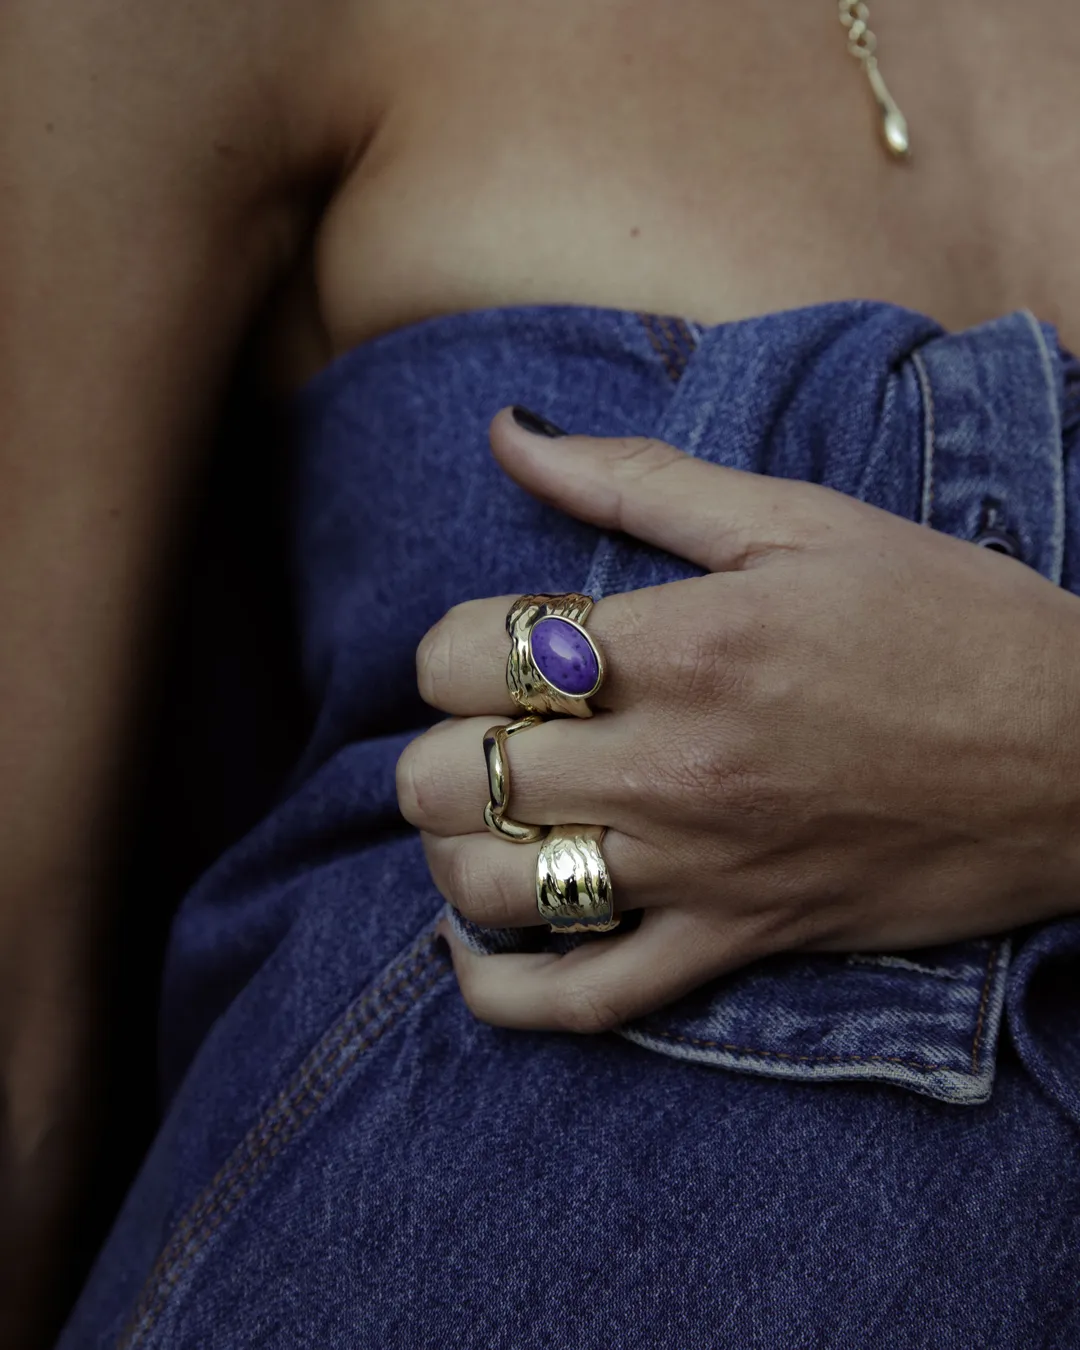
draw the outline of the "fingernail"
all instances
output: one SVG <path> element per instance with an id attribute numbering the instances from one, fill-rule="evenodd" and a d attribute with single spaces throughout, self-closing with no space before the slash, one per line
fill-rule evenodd
<path id="1" fill-rule="evenodd" d="M 563 437 L 569 434 L 551 422 L 526 408 L 515 405 L 512 409 L 512 415 L 516 423 L 527 432 L 553 438 Z"/>

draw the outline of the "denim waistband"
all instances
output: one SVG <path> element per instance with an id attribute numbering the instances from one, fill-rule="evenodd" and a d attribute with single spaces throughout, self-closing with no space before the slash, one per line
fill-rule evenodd
<path id="1" fill-rule="evenodd" d="M 1006 550 L 1073 592 L 1080 591 L 1080 489 L 1076 363 L 1060 350 L 1053 330 L 1022 312 L 952 335 L 924 315 L 876 302 L 850 301 L 708 327 L 684 318 L 566 305 L 500 308 L 443 316 L 386 334 L 347 354 L 309 385 L 296 402 L 289 494 L 291 564 L 307 692 L 315 706 L 313 734 L 278 807 L 203 878 L 176 916 L 167 968 L 163 1043 L 167 1082 L 175 1084 L 211 1028 L 297 930 L 343 889 L 364 913 L 364 939 L 338 932 L 355 978 L 431 921 L 440 903 L 396 810 L 394 763 L 407 741 L 433 719 L 415 691 L 415 644 L 452 604 L 481 595 L 572 591 L 603 595 L 697 575 L 697 568 L 636 541 L 600 532 L 537 502 L 500 472 L 489 452 L 488 424 L 499 407 L 521 401 L 573 431 L 602 436 L 655 435 L 703 459 L 758 473 L 817 482 L 966 540 Z M 1071 1004 L 1048 1017 L 1045 973 L 1072 959 L 1068 924 L 901 953 L 789 954 L 757 962 L 624 1029 L 624 1036 L 665 1055 L 784 1078 L 881 1081 L 960 1104 L 987 1100 L 1007 989 L 1011 1031 L 1032 1072 L 1080 1119 L 1069 1085 L 1080 1080 L 1053 1028 L 1068 1025 Z M 481 930 L 457 920 L 464 940 L 483 952 L 549 940 L 542 930 Z M 360 922 L 331 909 L 326 926 Z"/>
<path id="2" fill-rule="evenodd" d="M 1076 434 L 1077 365 L 1059 346 L 1054 330 L 1023 311 L 960 333 L 947 334 L 921 316 L 882 305 L 829 306 L 708 329 L 685 319 L 638 316 L 674 391 L 658 419 L 638 427 L 696 456 L 758 472 L 822 482 L 959 538 L 1012 553 L 1056 584 L 1062 583 L 1067 544 L 1066 465 Z M 797 954 L 771 957 L 735 972 L 621 1031 L 629 1040 L 667 1055 L 773 1076 L 819 1080 L 864 1079 L 895 1084 L 953 1103 L 983 1103 L 990 1092 L 1014 940 L 1005 935 L 901 953 Z M 603 537 L 580 588 L 597 597 L 699 574 L 685 562 L 621 536 Z M 508 951 L 529 940 L 517 932 L 480 929 L 450 913 L 461 937 L 479 951 Z M 560 421 L 559 405 L 548 402 L 543 411 Z M 562 950 L 576 940 L 552 938 Z"/>
<path id="3" fill-rule="evenodd" d="M 977 539 L 982 531 L 998 533 L 1002 541 L 1014 541 L 1015 554 L 1056 584 L 1061 584 L 1065 545 L 1064 414 L 1065 369 L 1052 328 L 1039 326 L 1030 314 L 1022 313 L 964 334 L 962 343 L 950 338 L 932 343 L 912 357 L 922 388 L 924 420 L 923 522 L 960 538 Z"/>

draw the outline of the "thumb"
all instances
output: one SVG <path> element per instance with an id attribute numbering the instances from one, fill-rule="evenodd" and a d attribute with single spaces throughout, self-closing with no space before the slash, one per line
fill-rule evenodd
<path id="1" fill-rule="evenodd" d="M 803 515 L 801 491 L 811 485 L 766 477 L 700 460 L 664 442 L 650 437 L 601 438 L 571 435 L 523 407 L 501 409 L 490 426 L 494 456 L 507 474 L 533 495 L 571 515 L 606 529 L 619 531 L 669 551 L 710 571 L 737 570 L 762 551 L 794 543 L 796 514 Z"/>

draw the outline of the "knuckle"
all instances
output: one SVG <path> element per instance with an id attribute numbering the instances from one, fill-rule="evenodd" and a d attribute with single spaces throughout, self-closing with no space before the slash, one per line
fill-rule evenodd
<path id="1" fill-rule="evenodd" d="M 681 456 L 674 448 L 655 438 L 647 437 L 617 437 L 618 451 L 613 463 L 614 491 L 614 527 L 624 531 L 629 529 L 629 499 L 631 495 L 637 495 L 650 480 L 670 470 Z"/>
<path id="2" fill-rule="evenodd" d="M 497 970 L 498 956 L 481 956 L 467 962 L 458 962 L 455 967 L 455 974 L 462 999 L 473 1016 L 479 1021 L 495 1026 L 503 1025 L 507 1021 L 504 1000 L 500 995 L 500 981 Z"/>
<path id="3" fill-rule="evenodd" d="M 765 610 L 728 595 L 722 616 L 711 622 L 687 624 L 681 627 L 676 641 L 667 643 L 658 659 L 662 666 L 667 684 L 679 701 L 711 708 L 744 698 L 758 661 L 762 658 L 769 633 L 769 617 Z"/>
<path id="4" fill-rule="evenodd" d="M 727 805 L 735 814 L 744 833 L 753 837 L 774 836 L 778 825 L 788 825 L 790 816 L 790 804 L 784 795 L 769 778 L 745 765 L 734 765 L 722 775 L 722 794 Z"/>
<path id="5" fill-rule="evenodd" d="M 455 968 L 455 976 L 462 999 L 474 1016 L 481 1020 L 489 1020 L 484 1014 L 484 1008 L 482 963 L 462 963 L 457 964 Z"/>
<path id="6" fill-rule="evenodd" d="M 845 536 L 866 526 L 867 504 L 837 489 L 821 484 L 797 480 L 776 480 L 784 482 L 784 492 L 775 523 L 776 546 L 797 551 L 833 543 L 839 530 Z"/>
<path id="7" fill-rule="evenodd" d="M 637 481 L 667 467 L 681 454 L 671 446 L 655 437 L 641 436 L 617 437 L 618 454 L 616 462 L 618 472 Z"/>
<path id="8" fill-rule="evenodd" d="M 580 1034 L 591 1035 L 601 1034 L 614 1030 L 624 1019 L 619 1009 L 597 989 L 586 982 L 575 982 L 562 986 L 558 993 L 558 1014 L 560 1025 L 566 1030 Z"/>
<path id="9" fill-rule="evenodd" d="M 455 605 L 427 632 L 417 647 L 416 658 L 416 672 L 418 689 L 425 703 L 448 712 L 447 700 L 454 687 L 466 684 L 475 675 L 478 661 L 488 655 L 476 645 L 476 637 L 487 602 L 483 600 L 470 600 Z"/>
<path id="10" fill-rule="evenodd" d="M 451 904 L 469 919 L 476 922 L 476 907 L 473 901 L 475 886 L 474 870 L 466 849 L 456 846 L 451 852 L 445 868 L 444 877 L 444 894 Z"/>
<path id="11" fill-rule="evenodd" d="M 653 765 L 652 780 L 656 794 L 665 807 L 664 815 L 675 820 L 688 816 L 697 817 L 703 813 L 712 816 L 727 805 L 727 788 L 720 764 L 712 754 L 701 753 L 694 747 L 686 747 L 676 755 L 665 756 Z"/>
<path id="12" fill-rule="evenodd" d="M 719 810 L 728 818 L 737 822 L 741 832 L 771 831 L 785 810 L 785 804 L 775 785 L 762 770 L 757 754 L 739 754 L 738 748 L 731 748 L 716 760 L 699 766 L 691 763 L 686 775 L 698 800 L 713 817 Z"/>
<path id="13" fill-rule="evenodd" d="M 448 885 L 455 905 L 472 922 L 491 927 L 504 927 L 513 923 L 521 907 L 512 894 L 506 877 L 491 859 L 479 860 L 466 849 L 457 849 L 454 854 L 449 867 Z"/>
<path id="14" fill-rule="evenodd" d="M 488 985 L 485 962 L 497 959 L 493 957 L 485 957 L 478 962 L 475 970 L 468 973 L 460 973 L 458 977 L 459 989 L 463 1000 L 471 1013 L 478 1021 L 494 1026 L 501 1026 L 503 1019 L 502 1012 L 499 1001 Z"/>
<path id="15" fill-rule="evenodd" d="M 409 743 L 398 758 L 395 771 L 395 782 L 400 812 L 410 824 L 421 829 L 427 828 L 431 822 L 436 784 L 432 774 L 426 768 L 427 758 L 421 744 L 422 737 Z"/>
<path id="16" fill-rule="evenodd" d="M 776 561 L 777 555 L 784 553 L 798 555 L 833 541 L 835 529 L 840 528 L 849 531 L 854 522 L 848 520 L 849 507 L 862 505 L 841 494 L 813 483 L 778 478 L 768 480 L 771 500 L 753 520 L 732 524 L 725 534 L 734 561 L 733 570 L 752 571 Z M 839 499 L 839 509 L 833 509 L 829 496 Z"/>
<path id="17" fill-rule="evenodd" d="M 669 737 L 666 750 L 649 764 L 650 794 L 660 803 L 663 814 L 675 821 L 694 821 L 712 829 L 720 819 L 730 826 L 737 820 L 741 829 L 756 821 L 763 826 L 774 822 L 783 805 L 775 784 L 765 772 L 760 749 L 752 736 L 745 737 L 725 726 L 703 733 L 700 721 L 677 736 Z"/>
<path id="18" fill-rule="evenodd" d="M 743 923 L 734 937 L 730 931 L 716 933 L 718 953 L 717 974 L 740 970 L 765 957 L 782 954 L 790 949 L 789 945 L 779 941 L 771 941 L 759 922 Z M 727 928 L 732 926 L 729 921 Z"/>
<path id="19" fill-rule="evenodd" d="M 683 703 L 714 705 L 722 694 L 729 692 L 736 674 L 737 658 L 733 658 L 730 648 L 731 640 L 727 633 L 711 627 L 704 627 L 685 635 L 666 656 L 668 684 Z"/>
<path id="20" fill-rule="evenodd" d="M 439 704 L 440 690 L 445 689 L 448 682 L 451 665 L 450 641 L 446 617 L 429 630 L 419 644 L 416 654 L 416 668 L 417 684 L 421 698 L 430 705 L 435 706 Z"/>

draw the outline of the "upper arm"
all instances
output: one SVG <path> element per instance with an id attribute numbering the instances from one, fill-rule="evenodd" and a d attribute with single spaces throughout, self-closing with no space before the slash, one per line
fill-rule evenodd
<path id="1" fill-rule="evenodd" d="M 49 884 L 78 891 L 104 856 L 132 712 L 176 526 L 234 354 L 259 301 L 298 248 L 309 218 L 308 190 L 334 168 L 334 129 L 317 104 L 319 51 L 312 41 L 321 8 L 288 0 L 5 0 L 0 7 L 0 634 L 0 848 L 7 890 Z"/>
<path id="2" fill-rule="evenodd" d="M 82 1103 L 99 1092 L 94 1061 L 98 937 L 113 881 L 139 705 L 180 525 L 235 351 L 261 299 L 301 245 L 315 193 L 346 149 L 326 109 L 318 43 L 334 36 L 326 14 L 340 0 L 0 0 L 0 1143 L 0 1208 L 9 1201 L 0 1241 L 0 1268 L 18 1273 L 0 1291 L 0 1325 L 12 1328 L 40 1296 L 41 1270 L 62 1246 L 66 1193 L 82 1152 Z"/>
<path id="3" fill-rule="evenodd" d="M 170 382 L 176 356 L 194 372 L 219 361 L 258 295 L 295 246 L 303 212 L 303 183 L 329 151 L 309 92 L 319 54 L 304 47 L 298 0 L 190 0 L 182 5 L 130 0 L 6 0 L 0 11 L 0 323 L 0 380 L 14 357 L 22 369 L 0 385 L 6 408 L 22 396 L 33 397 L 42 365 L 33 349 L 45 335 L 65 352 L 84 353 L 91 336 L 98 360 L 135 341 L 174 344 L 173 359 L 154 387 Z"/>

